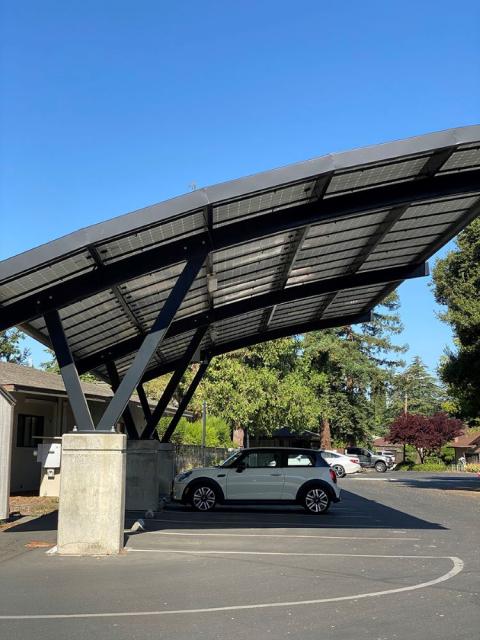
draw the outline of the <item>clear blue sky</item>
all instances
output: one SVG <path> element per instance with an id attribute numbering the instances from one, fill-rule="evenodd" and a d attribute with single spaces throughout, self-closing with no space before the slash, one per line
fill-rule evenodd
<path id="1" fill-rule="evenodd" d="M 0 258 L 5 258 L 79 228 L 187 191 L 191 182 L 203 186 L 323 154 L 468 124 L 480 122 L 480 3 L 472 1 L 347 1 L 343 2 L 242 0 L 238 2 L 131 0 L 32 0 L 0 2 L 1 89 L 1 217 Z M 404 284 L 400 291 L 409 357 L 418 353 L 433 370 L 442 351 L 451 339 L 449 329 L 436 319 L 434 301 L 426 280 Z M 32 344 L 34 364 L 42 362 L 44 348 Z"/>

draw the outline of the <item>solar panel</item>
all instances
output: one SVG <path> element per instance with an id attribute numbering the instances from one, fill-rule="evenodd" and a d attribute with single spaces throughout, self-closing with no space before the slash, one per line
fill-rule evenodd
<path id="1" fill-rule="evenodd" d="M 405 278 L 480 212 L 480 184 L 476 177 L 480 167 L 480 127 L 470 127 L 324 157 L 193 192 L 80 231 L 0 263 L 0 328 L 19 324 L 48 346 L 50 340 L 42 314 L 49 309 L 58 307 L 67 338 L 77 362 L 106 377 L 105 359 L 114 359 L 121 377 L 128 369 L 139 346 L 158 315 L 187 261 L 198 249 L 209 252 L 203 266 L 180 305 L 167 334 L 148 365 L 148 376 L 175 366 L 198 327 L 212 323 L 201 344 L 201 350 L 228 350 L 230 345 L 246 344 L 317 323 L 341 324 L 371 309 L 383 293 Z"/>

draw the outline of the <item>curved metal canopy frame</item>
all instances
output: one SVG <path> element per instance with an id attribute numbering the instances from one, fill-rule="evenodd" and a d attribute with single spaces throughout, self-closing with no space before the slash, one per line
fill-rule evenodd
<path id="1" fill-rule="evenodd" d="M 212 356 L 261 341 L 323 328 L 368 321 L 372 308 L 403 280 L 428 274 L 427 259 L 480 213 L 480 126 L 461 128 L 324 157 L 207 188 L 81 230 L 0 263 L 0 330 L 17 325 L 56 351 L 79 429 L 94 429 L 78 383 L 78 374 L 92 370 L 115 387 L 114 398 L 96 428 L 109 430 L 122 414 L 135 387 L 143 398 L 142 382 L 174 370 L 169 395 L 192 359 L 203 359 L 202 372 Z M 144 437 L 151 437 L 167 398 L 165 394 L 152 416 L 146 409 Z M 130 418 L 126 422 L 130 437 L 138 436 Z"/>

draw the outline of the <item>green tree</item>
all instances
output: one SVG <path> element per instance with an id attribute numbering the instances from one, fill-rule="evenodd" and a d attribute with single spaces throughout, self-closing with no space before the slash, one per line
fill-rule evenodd
<path id="1" fill-rule="evenodd" d="M 449 392 L 457 402 L 459 415 L 468 419 L 480 417 L 480 235 L 480 219 L 477 218 L 457 237 L 457 248 L 449 252 L 446 257 L 437 261 L 433 273 L 434 294 L 438 303 L 445 306 L 446 310 L 439 317 L 452 327 L 455 337 L 455 347 L 448 350 L 439 367 L 440 376 L 447 386 Z"/>
<path id="2" fill-rule="evenodd" d="M 30 356 L 30 350 L 27 348 L 22 348 L 21 344 L 25 336 L 20 330 L 15 328 L 5 331 L 0 331 L 0 360 L 2 361 L 20 364 L 26 364 Z"/>
<path id="3" fill-rule="evenodd" d="M 426 366 L 419 356 L 415 356 L 409 366 L 395 377 L 391 398 L 391 403 L 389 408 L 389 412 L 391 419 L 405 412 L 430 416 L 442 409 L 445 401 L 445 392 L 435 379 L 429 372 Z"/>

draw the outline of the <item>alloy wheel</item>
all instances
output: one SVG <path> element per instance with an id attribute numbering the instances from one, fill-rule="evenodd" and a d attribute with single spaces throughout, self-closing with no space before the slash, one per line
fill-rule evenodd
<path id="1" fill-rule="evenodd" d="M 193 506 L 197 509 L 201 511 L 207 511 L 212 509 L 215 505 L 216 501 L 216 497 L 215 493 L 212 488 L 206 486 L 203 486 L 196 488 L 193 494 L 192 501 Z"/>
<path id="2" fill-rule="evenodd" d="M 305 505 L 310 512 L 316 513 L 320 513 L 324 511 L 328 508 L 329 504 L 329 498 L 326 492 L 322 489 L 318 488 L 315 488 L 308 491 L 305 496 Z"/>

